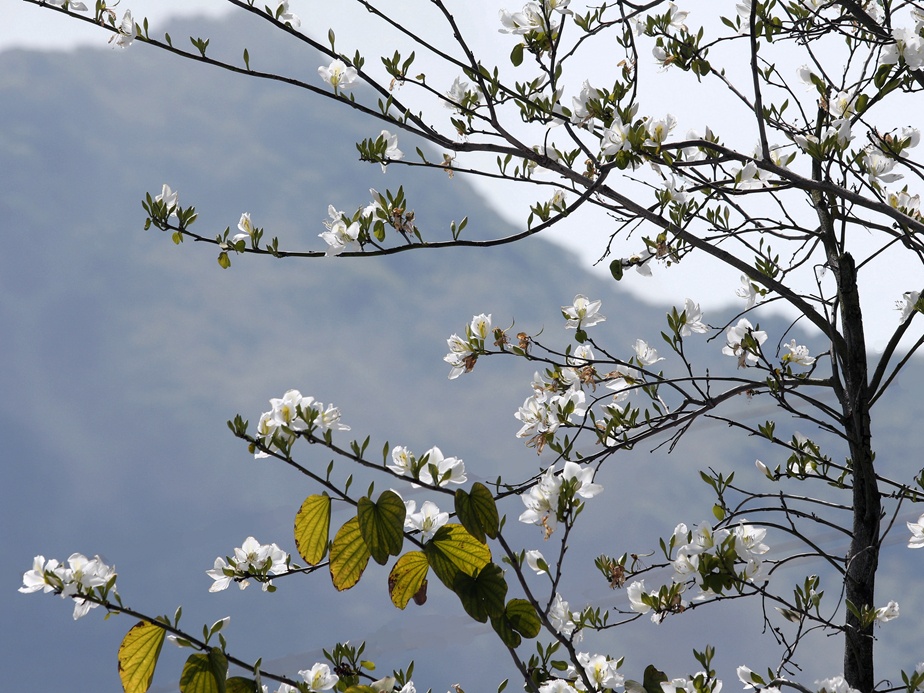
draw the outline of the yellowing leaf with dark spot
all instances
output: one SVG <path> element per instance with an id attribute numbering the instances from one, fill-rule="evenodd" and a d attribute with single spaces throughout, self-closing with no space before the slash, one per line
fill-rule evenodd
<path id="1" fill-rule="evenodd" d="M 427 556 L 421 551 L 411 551 L 400 557 L 396 562 L 390 573 L 388 580 L 389 591 L 393 604 L 400 609 L 404 609 L 407 605 L 409 600 L 419 592 L 425 582 L 429 567 Z"/>
<path id="2" fill-rule="evenodd" d="M 141 621 L 128 631 L 121 644 L 118 651 L 118 669 L 123 688 L 126 693 L 144 693 L 149 689 L 165 636 L 165 630 L 151 622 Z"/>
<path id="3" fill-rule="evenodd" d="M 330 497 L 326 494 L 309 496 L 303 503 L 295 517 L 294 532 L 296 547 L 301 557 L 309 564 L 316 565 L 323 559 L 327 551 L 330 525 L 331 503 Z"/>
<path id="4" fill-rule="evenodd" d="M 374 503 L 366 497 L 360 499 L 358 505 L 358 516 L 360 531 L 372 557 L 378 564 L 384 565 L 390 556 L 400 554 L 404 537 L 403 533 L 406 511 L 406 507 L 398 494 L 390 490 L 386 490 L 380 496 L 378 501 Z"/>
<path id="5" fill-rule="evenodd" d="M 181 693 L 226 693 L 226 680 L 228 665 L 225 655 L 218 648 L 213 648 L 207 653 L 197 653 L 190 656 L 187 660 L 180 679 L 179 688 Z"/>
<path id="6" fill-rule="evenodd" d="M 500 617 L 504 612 L 504 601 L 508 587 L 504 579 L 502 569 L 495 564 L 489 563 L 480 570 L 476 576 L 469 576 L 460 571 L 456 574 L 453 589 L 459 597 L 466 612 L 474 619 L 479 622 L 484 623 L 490 618 Z"/>
<path id="7" fill-rule="evenodd" d="M 331 545 L 329 566 L 333 584 L 340 591 L 348 589 L 355 585 L 359 580 L 366 566 L 371 555 L 361 533 L 358 518 L 354 517 L 345 523 L 337 533 Z"/>
<path id="8" fill-rule="evenodd" d="M 473 576 L 492 560 L 490 549 L 471 535 L 461 524 L 446 524 L 437 531 L 432 540 L 423 546 L 430 566 L 444 585 L 450 589 L 454 589 L 454 581 L 457 574 L 461 572 L 469 576 Z"/>

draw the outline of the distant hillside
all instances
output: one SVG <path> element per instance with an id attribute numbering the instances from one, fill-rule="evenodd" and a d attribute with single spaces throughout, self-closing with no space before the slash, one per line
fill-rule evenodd
<path id="1" fill-rule="evenodd" d="M 340 406 L 355 435 L 423 450 L 435 444 L 464 460 L 475 478 L 536 470 L 537 456 L 517 439 L 513 413 L 528 394 L 532 371 L 523 363 L 489 360 L 458 381 L 447 381 L 445 337 L 462 330 L 473 313 L 493 312 L 495 322 L 559 340 L 560 311 L 578 292 L 603 299 L 607 322 L 595 329 L 601 342 L 628 350 L 637 336 L 658 343 L 664 314 L 632 299 L 616 284 L 591 276 L 562 250 L 537 239 L 489 250 L 426 251 L 379 259 L 298 262 L 236 256 L 230 271 L 218 268 L 213 247 L 175 246 L 158 231 L 143 231 L 142 196 L 167 182 L 200 211 L 199 230 L 217 234 L 246 211 L 285 245 L 319 248 L 328 204 L 350 210 L 369 201 L 368 188 L 404 185 L 427 234 L 446 233 L 450 221 L 469 215 L 468 234 L 493 236 L 514 232 L 477 198 L 463 179 L 357 164 L 352 143 L 381 129 L 340 108 L 290 89 L 201 68 L 138 45 L 125 52 L 82 50 L 63 55 L 16 51 L 0 54 L 0 162 L 6 172 L 0 194 L 4 244 L 0 254 L 0 417 L 5 463 L 2 467 L 2 518 L 8 534 L 0 602 L 15 635 L 2 647 L 8 690 L 25 690 L 54 681 L 79 682 L 75 690 L 118 690 L 115 652 L 130 621 L 103 622 L 98 612 L 72 624 L 68 604 L 14 591 L 35 553 L 64 559 L 73 551 L 104 554 L 116 564 L 125 603 L 152 613 L 171 612 L 182 602 L 188 627 L 235 614 L 227 633 L 232 651 L 249 659 L 284 657 L 287 672 L 311 665 L 323 646 L 371 633 L 370 654 L 387 669 L 415 658 L 421 684 L 481 690 L 502 678 L 510 663 L 493 659 L 493 638 L 467 622 L 453 597 L 437 594 L 416 614 L 400 614 L 388 604 L 382 569 L 349 594 L 336 596 L 324 580 L 283 582 L 275 595 L 250 591 L 209 595 L 205 569 L 249 535 L 290 548 L 293 511 L 311 489 L 267 461 L 255 461 L 230 437 L 224 422 L 238 412 L 254 422 L 270 399 L 293 387 Z M 707 516 L 711 501 L 700 503 L 692 517 L 684 510 L 691 496 L 705 495 L 695 470 L 706 465 L 752 471 L 757 445 L 725 436 L 720 425 L 707 425 L 674 452 L 637 450 L 605 473 L 607 490 L 586 530 L 592 539 L 582 558 L 644 548 L 679 521 L 694 523 Z M 880 420 L 881 454 L 904 460 L 918 452 L 910 431 L 917 410 L 906 404 L 924 386 L 924 370 L 916 362 Z M 238 51 L 230 38 L 245 36 L 252 55 L 279 65 L 317 67 L 294 43 L 266 43 L 245 19 L 222 24 L 196 23 L 195 34 L 227 36 L 209 49 Z M 696 614 L 613 639 L 638 667 L 654 642 L 660 649 L 704 625 Z M 621 600 L 588 570 L 565 587 L 574 602 Z M 726 667 L 748 646 L 713 634 Z M 164 688 L 178 676 L 181 653 L 170 653 L 156 680 Z M 702 346 L 706 362 L 727 369 L 714 342 Z M 658 663 L 692 667 L 689 651 L 677 651 Z M 751 417 L 765 416 L 762 405 L 741 403 Z M 329 459 L 316 453 L 311 462 L 325 467 Z M 785 324 L 764 325 L 779 336 Z M 194 31 L 177 25 L 174 37 Z"/>

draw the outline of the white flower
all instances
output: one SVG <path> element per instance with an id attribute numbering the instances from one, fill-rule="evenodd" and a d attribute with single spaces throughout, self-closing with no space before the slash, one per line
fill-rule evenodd
<path id="1" fill-rule="evenodd" d="M 322 66 L 318 67 L 318 73 L 325 82 L 331 85 L 334 89 L 347 90 L 351 89 L 358 77 L 356 67 L 348 66 L 340 59 L 335 59 L 326 67 Z"/>
<path id="2" fill-rule="evenodd" d="M 425 542 L 430 540 L 440 527 L 444 526 L 448 522 L 449 516 L 448 512 L 441 512 L 437 505 L 429 501 L 424 501 L 419 512 L 415 513 L 416 505 L 415 500 L 405 501 L 407 511 L 404 528 L 409 531 L 417 530 L 421 532 L 420 541 Z"/>
<path id="3" fill-rule="evenodd" d="M 860 693 L 856 689 L 849 687 L 842 674 L 831 678 L 817 681 L 815 683 L 818 693 Z"/>
<path id="4" fill-rule="evenodd" d="M 470 101 L 479 102 L 481 98 L 481 94 L 479 90 L 470 88 L 469 83 L 462 81 L 461 77 L 456 77 L 449 91 L 445 93 L 447 101 L 442 102 L 444 106 L 460 113 L 463 102 Z"/>
<path id="5" fill-rule="evenodd" d="M 580 93 L 578 97 L 572 97 L 572 108 L 571 123 L 583 127 L 587 127 L 592 117 L 587 107 L 588 102 L 599 98 L 599 90 L 591 86 L 588 80 L 584 80 Z"/>
<path id="6" fill-rule="evenodd" d="M 578 653 L 577 658 L 586 675 L 598 690 L 611 689 L 622 686 L 625 678 L 618 672 L 619 661 L 607 659 L 604 655 L 597 654 L 592 656 L 587 653 Z"/>
<path id="7" fill-rule="evenodd" d="M 126 11 L 122 20 L 117 28 L 118 32 L 109 39 L 109 43 L 113 43 L 114 47 L 125 48 L 129 47 L 132 43 L 135 35 L 135 28 L 130 9 Z"/>
<path id="8" fill-rule="evenodd" d="M 630 148 L 629 135 L 629 127 L 616 117 L 609 128 L 605 128 L 602 135 L 601 144 L 601 151 L 604 156 L 612 156 L 619 152 Z"/>
<path id="9" fill-rule="evenodd" d="M 83 12 L 87 12 L 88 10 L 87 6 L 82 2 L 71 0 L 68 3 L 68 0 L 46 0 L 46 4 L 58 7 L 66 8 L 70 11 Z"/>
<path id="10" fill-rule="evenodd" d="M 903 323 L 907 321 L 916 310 L 918 310 L 917 305 L 921 299 L 921 292 L 917 291 L 912 291 L 903 293 L 903 300 L 896 303 L 896 307 L 901 311 L 900 322 Z"/>
<path id="11" fill-rule="evenodd" d="M 525 555 L 525 559 L 528 566 L 538 575 L 546 574 L 548 565 L 542 554 L 539 550 L 528 550 Z M 545 566 L 540 565 L 540 560 Z"/>
<path id="12" fill-rule="evenodd" d="M 877 622 L 884 623 L 899 617 L 899 604 L 895 601 L 890 601 L 886 606 L 876 609 L 876 614 L 875 619 Z"/>
<path id="13" fill-rule="evenodd" d="M 404 476 L 413 476 L 413 469 L 416 459 L 412 452 L 403 446 L 397 446 L 391 450 L 392 463 L 387 465 L 388 468 L 397 474 Z"/>
<path id="14" fill-rule="evenodd" d="M 382 130 L 379 136 L 379 139 L 384 139 L 386 143 L 386 150 L 384 154 L 385 162 L 382 163 L 382 168 L 383 172 L 386 170 L 387 162 L 403 159 L 403 152 L 397 147 L 397 135 L 393 134 L 386 130 Z"/>
<path id="15" fill-rule="evenodd" d="M 565 329 L 581 329 L 595 325 L 606 320 L 604 316 L 597 314 L 603 301 L 589 301 L 584 295 L 576 295 L 572 306 L 562 306 L 561 310 L 566 320 Z"/>
<path id="16" fill-rule="evenodd" d="M 916 523 L 908 522 L 906 524 L 912 535 L 908 543 L 908 548 L 918 549 L 919 548 L 924 548 L 924 514 L 922 514 Z"/>
<path id="17" fill-rule="evenodd" d="M 476 358 L 469 342 L 456 334 L 452 334 L 447 341 L 450 351 L 444 358 L 445 362 L 449 363 L 452 367 L 449 375 L 449 379 L 454 379 L 463 373 L 470 372 L 474 366 Z"/>
<path id="18" fill-rule="evenodd" d="M 574 493 L 582 498 L 588 499 L 593 497 L 603 491 L 603 486 L 599 484 L 593 483 L 594 469 L 590 466 L 585 467 L 574 461 L 569 461 L 565 463 L 562 474 L 562 480 L 574 484 Z"/>
<path id="19" fill-rule="evenodd" d="M 488 338 L 488 336 L 492 334 L 492 318 L 491 314 L 481 314 L 473 317 L 473 318 L 470 324 L 470 329 L 473 336 L 482 341 Z"/>
<path id="20" fill-rule="evenodd" d="M 653 348 L 643 340 L 637 339 L 633 346 L 636 353 L 636 357 L 642 366 L 649 366 L 662 360 L 664 360 L 663 357 L 659 357 L 657 350 Z"/>
<path id="21" fill-rule="evenodd" d="M 423 483 L 430 485 L 444 486 L 450 483 L 461 484 L 466 482 L 467 478 L 463 461 L 455 457 L 445 457 L 439 448 L 434 446 L 421 457 L 422 464 L 417 478 Z"/>
<path id="22" fill-rule="evenodd" d="M 870 148 L 865 150 L 862 162 L 867 173 L 871 185 L 877 181 L 885 183 L 891 183 L 900 180 L 904 175 L 896 173 L 890 173 L 896 164 L 895 160 L 877 149 Z"/>
<path id="23" fill-rule="evenodd" d="M 733 534 L 735 542 L 735 550 L 740 559 L 747 561 L 753 559 L 766 553 L 770 549 L 767 545 L 763 543 L 767 530 L 764 528 L 756 528 L 751 525 L 741 523 L 735 529 Z"/>
<path id="24" fill-rule="evenodd" d="M 326 252 L 326 256 L 335 256 L 340 254 L 352 246 L 357 240 L 361 230 L 358 222 L 354 222 L 348 225 L 342 218 L 335 221 L 328 226 L 328 230 L 318 235 L 328 244 L 328 248 Z"/>
<path id="25" fill-rule="evenodd" d="M 791 339 L 790 343 L 782 345 L 791 353 L 783 355 L 783 363 L 793 363 L 804 366 L 811 366 L 817 360 L 809 355 L 808 347 L 796 344 L 795 339 Z"/>
<path id="26" fill-rule="evenodd" d="M 880 56 L 880 64 L 898 64 L 899 58 L 903 58 L 910 70 L 917 70 L 924 66 L 924 40 L 914 31 L 904 28 L 893 28 L 892 35 L 895 43 L 885 47 Z"/>
<path id="27" fill-rule="evenodd" d="M 690 298 L 686 298 L 683 311 L 684 317 L 684 323 L 680 328 L 679 332 L 681 337 L 689 337 L 693 332 L 700 333 L 704 333 L 709 331 L 709 327 L 702 322 L 703 314 L 698 303 L 693 302 Z"/>
<path id="28" fill-rule="evenodd" d="M 499 30 L 502 33 L 508 33 L 516 35 L 520 35 L 527 34 L 534 31 L 540 31 L 544 30 L 544 21 L 541 8 L 536 2 L 528 2 L 520 12 L 512 13 L 505 10 L 500 10 L 499 15 L 503 28 Z"/>
<path id="29" fill-rule="evenodd" d="M 547 681 L 539 687 L 539 693 L 576 693 L 577 689 L 573 687 L 568 680 L 555 678 Z"/>
<path id="30" fill-rule="evenodd" d="M 646 121 L 646 129 L 648 134 L 648 138 L 644 143 L 646 146 L 659 147 L 666 139 L 668 135 L 676 125 L 676 119 L 673 115 L 669 114 L 663 118 L 650 120 Z"/>
<path id="31" fill-rule="evenodd" d="M 752 308 L 756 304 L 759 294 L 759 287 L 745 275 L 740 276 L 741 286 L 735 291 L 738 297 L 746 299 L 747 302 L 745 310 Z"/>
<path id="32" fill-rule="evenodd" d="M 178 197 L 178 193 L 174 192 L 167 183 L 163 185 L 161 194 L 155 196 L 154 200 L 157 202 L 163 202 L 169 214 L 175 214 Z"/>
<path id="33" fill-rule="evenodd" d="M 651 606 L 642 601 L 642 595 L 646 593 L 644 580 L 632 582 L 626 589 L 627 596 L 629 600 L 631 609 L 640 614 L 644 614 L 651 610 Z"/>
<path id="34" fill-rule="evenodd" d="M 291 27 L 296 29 L 300 27 L 301 21 L 299 17 L 293 13 L 289 11 L 289 0 L 280 0 L 277 5 L 277 10 L 275 14 L 277 20 L 285 24 L 289 24 Z"/>
<path id="35" fill-rule="evenodd" d="M 554 467 L 550 467 L 540 478 L 539 482 L 530 489 L 526 495 L 520 495 L 527 509 L 518 517 L 519 521 L 528 524 L 533 524 L 545 527 L 549 531 L 553 530 L 556 525 L 560 491 L 562 483 L 562 479 L 554 474 Z"/>
<path id="36" fill-rule="evenodd" d="M 576 625 L 573 620 L 573 615 L 569 610 L 569 603 L 563 599 L 557 592 L 548 613 L 548 618 L 551 625 L 557 632 L 566 637 L 570 637 L 574 632 Z M 581 640 L 581 632 L 574 637 L 575 642 Z"/>
<path id="37" fill-rule="evenodd" d="M 335 674 L 331 673 L 328 665 L 323 663 L 316 663 L 310 670 L 302 670 L 298 672 L 309 685 L 308 691 L 317 692 L 328 690 L 332 688 L 337 684 L 339 677 Z"/>
<path id="38" fill-rule="evenodd" d="M 217 592 L 226 589 L 230 584 L 233 577 L 233 567 L 228 564 L 222 557 L 216 557 L 212 571 L 210 570 L 205 572 L 215 582 L 209 587 L 209 592 Z M 248 583 L 245 581 L 240 581 L 240 589 L 245 589 Z M 232 573 L 227 575 L 226 571 Z"/>
<path id="39" fill-rule="evenodd" d="M 750 363 L 757 363 L 760 352 L 760 347 L 767 339 L 767 332 L 754 330 L 750 322 L 742 317 L 736 325 L 728 328 L 726 339 L 727 343 L 722 350 L 722 354 L 738 357 L 739 367 L 743 367 Z M 748 347 L 742 346 L 748 336 L 752 342 Z"/>

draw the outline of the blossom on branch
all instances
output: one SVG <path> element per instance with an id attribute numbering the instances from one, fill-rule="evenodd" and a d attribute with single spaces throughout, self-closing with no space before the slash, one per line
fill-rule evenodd
<path id="1" fill-rule="evenodd" d="M 562 306 L 561 310 L 563 315 L 566 319 L 565 329 L 581 329 L 593 326 L 606 320 L 604 316 L 597 314 L 602 304 L 602 300 L 590 301 L 584 295 L 576 295 L 572 306 Z"/>
<path id="2" fill-rule="evenodd" d="M 290 556 L 274 543 L 266 545 L 261 544 L 251 535 L 243 543 L 241 547 L 234 549 L 234 555 L 226 558 L 216 557 L 212 570 L 205 572 L 214 581 L 208 592 L 218 592 L 226 589 L 233 580 L 237 581 L 241 590 L 245 589 L 249 584 L 248 578 L 254 578 L 261 582 L 263 591 L 272 591 L 272 582 L 268 576 L 281 574 L 288 571 Z"/>
<path id="3" fill-rule="evenodd" d="M 922 514 L 916 523 L 908 522 L 906 524 L 911 533 L 911 539 L 910 537 L 907 547 L 915 549 L 924 548 L 924 514 Z"/>
<path id="4" fill-rule="evenodd" d="M 761 346 L 766 340 L 768 336 L 764 331 L 754 330 L 750 322 L 742 317 L 737 324 L 728 328 L 726 338 L 727 344 L 722 350 L 723 354 L 738 358 L 739 367 L 745 367 L 750 364 L 757 364 L 761 351 Z"/>
<path id="5" fill-rule="evenodd" d="M 358 78 L 358 74 L 356 68 L 352 66 L 347 66 L 341 59 L 335 59 L 327 66 L 322 66 L 318 67 L 318 73 L 325 82 L 333 87 L 335 91 L 340 90 L 350 90 Z"/>

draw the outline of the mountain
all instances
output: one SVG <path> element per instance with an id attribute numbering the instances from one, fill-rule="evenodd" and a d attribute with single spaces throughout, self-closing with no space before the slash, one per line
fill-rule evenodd
<path id="1" fill-rule="evenodd" d="M 6 365 L 0 372 L 0 422 L 3 430 L 2 519 L 8 535 L 0 600 L 8 626 L 2 656 L 10 691 L 66 680 L 72 690 L 119 690 L 115 653 L 130 619 L 103 620 L 98 611 L 74 624 L 69 606 L 47 596 L 14 594 L 34 555 L 102 554 L 117 566 L 124 603 L 154 615 L 184 605 L 184 623 L 193 630 L 233 612 L 227 632 L 231 651 L 247 659 L 273 660 L 287 673 L 308 667 L 338 640 L 369 638 L 369 655 L 384 671 L 415 658 L 421 686 L 480 690 L 515 672 L 508 661 L 498 659 L 492 634 L 466 619 L 455 598 L 438 589 L 417 613 L 398 613 L 387 600 L 384 569 L 373 569 L 353 591 L 338 596 L 326 580 L 282 580 L 275 595 L 252 590 L 208 594 L 207 569 L 250 535 L 290 549 L 293 512 L 313 489 L 284 468 L 250 457 L 224 426 L 237 412 L 254 423 L 270 399 L 293 387 L 340 407 L 356 438 L 371 434 L 375 450 L 387 440 L 421 452 L 433 445 L 465 460 L 471 479 L 528 475 L 539 468 L 536 453 L 517 439 L 513 413 L 530 392 L 531 365 L 504 359 L 482 359 L 472 373 L 449 382 L 445 339 L 480 312 L 492 313 L 495 321 L 563 345 L 560 309 L 580 293 L 602 300 L 607 322 L 593 329 L 601 343 L 628 350 L 638 336 L 657 344 L 667 308 L 645 305 L 585 270 L 563 250 L 536 238 L 494 249 L 427 250 L 383 258 L 304 261 L 235 256 L 229 271 L 217 266 L 215 249 L 188 242 L 178 247 L 157 230 L 144 231 L 140 199 L 168 183 L 200 211 L 196 228 L 208 237 L 236 224 L 243 211 L 286 247 L 319 249 L 328 205 L 350 211 L 369 202 L 369 188 L 405 188 L 426 236 L 447 235 L 450 222 L 468 215 L 473 238 L 515 233 L 457 176 L 359 164 L 353 142 L 379 132 L 381 125 L 295 89 L 227 74 L 136 45 L 125 51 L 81 50 L 63 54 L 15 51 L 0 53 L 0 160 L 5 172 L 0 197 L 4 244 L 0 256 L 0 342 Z M 575 608 L 582 602 L 627 605 L 591 568 L 593 556 L 651 547 L 678 522 L 696 523 L 708 514 L 712 502 L 695 471 L 708 465 L 751 472 L 760 447 L 713 422 L 686 437 L 676 452 L 636 450 L 603 474 L 607 490 L 600 503 L 588 504 L 587 543 L 568 554 L 587 566 L 562 587 Z M 319 61 L 294 42 L 269 42 L 250 20 L 197 21 L 170 27 L 172 36 L 214 36 L 210 49 L 237 55 L 244 40 L 263 69 L 294 69 L 310 80 Z M 684 643 L 714 622 L 695 614 L 607 636 L 595 645 L 626 653 L 636 679 L 657 646 L 659 666 L 695 667 L 689 652 L 663 643 Z M 924 368 L 915 360 L 883 410 L 881 455 L 903 461 L 917 454 L 912 399 L 924 383 Z M 762 628 L 756 604 L 746 633 L 708 632 L 724 667 L 734 667 Z M 174 688 L 185 652 L 169 651 L 154 680 L 160 691 Z M 913 650 L 914 641 L 897 626 L 885 641 L 897 659 Z M 701 347 L 708 364 L 728 368 L 715 341 Z M 305 462 L 324 470 L 330 457 L 305 450 Z M 758 402 L 740 404 L 749 417 L 768 415 Z M 522 528 L 523 542 L 541 543 L 535 528 Z M 521 510 L 514 501 L 505 508 L 512 521 Z M 764 325 L 780 336 L 786 324 Z"/>

